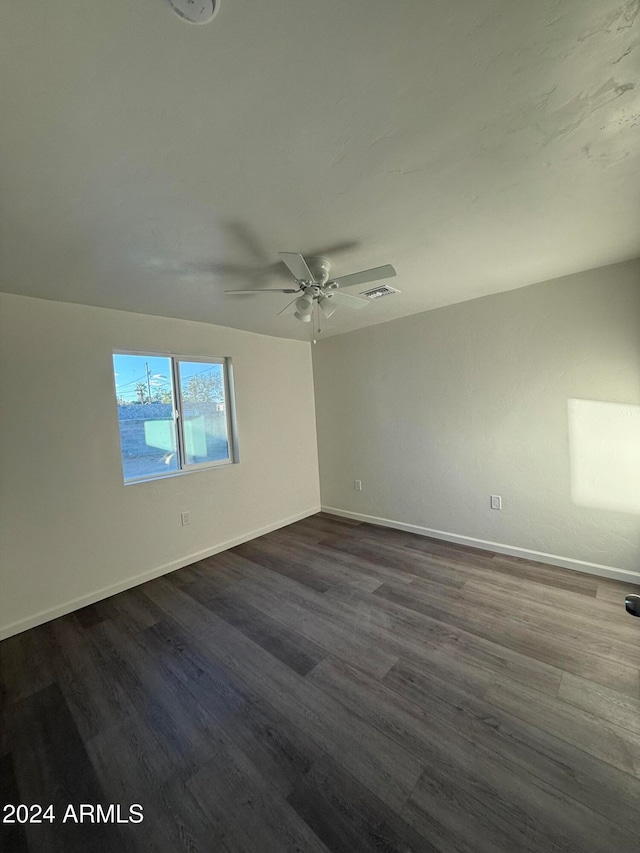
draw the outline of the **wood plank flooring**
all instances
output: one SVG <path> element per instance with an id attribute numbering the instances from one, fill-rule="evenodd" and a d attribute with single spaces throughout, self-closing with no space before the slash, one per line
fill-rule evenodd
<path id="1" fill-rule="evenodd" d="M 337 851 L 439 853 L 638 853 L 640 849 L 640 622 L 624 613 L 624 596 L 630 585 L 320 514 L 1 642 L 0 803 L 54 804 L 56 823 L 1 825 L 0 849 L 12 853 L 110 853 Z M 143 823 L 62 823 L 67 805 L 119 803 L 124 819 L 135 802 L 144 808 Z"/>

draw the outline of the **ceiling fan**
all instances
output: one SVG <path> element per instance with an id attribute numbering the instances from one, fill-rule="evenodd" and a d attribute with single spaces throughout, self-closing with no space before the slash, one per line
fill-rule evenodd
<path id="1" fill-rule="evenodd" d="M 311 323 L 315 305 L 327 319 L 332 316 L 338 306 L 356 309 L 363 308 L 370 304 L 370 300 L 343 293 L 338 293 L 338 289 L 375 281 L 395 276 L 397 272 L 392 265 L 386 265 L 335 278 L 330 277 L 330 262 L 327 258 L 311 256 L 306 258 L 301 254 L 297 253 L 280 252 L 279 256 L 294 278 L 296 287 L 281 289 L 245 289 L 224 291 L 231 294 L 266 293 L 276 293 L 299 294 L 277 314 L 282 314 L 295 303 L 294 315 L 300 322 Z"/>

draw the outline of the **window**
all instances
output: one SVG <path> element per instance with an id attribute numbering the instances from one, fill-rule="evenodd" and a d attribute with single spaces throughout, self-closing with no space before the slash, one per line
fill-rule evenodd
<path id="1" fill-rule="evenodd" d="M 125 483 L 147 480 L 237 462 L 231 360 L 227 358 L 204 358 L 115 352 L 113 357 L 123 471 Z"/>

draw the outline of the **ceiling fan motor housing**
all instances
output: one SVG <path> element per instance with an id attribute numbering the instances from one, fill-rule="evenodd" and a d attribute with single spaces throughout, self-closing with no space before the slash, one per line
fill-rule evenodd
<path id="1" fill-rule="evenodd" d="M 322 286 L 328 281 L 331 265 L 329 259 L 322 257 L 312 257 L 314 256 L 305 258 L 307 265 L 313 276 L 314 282 Z"/>

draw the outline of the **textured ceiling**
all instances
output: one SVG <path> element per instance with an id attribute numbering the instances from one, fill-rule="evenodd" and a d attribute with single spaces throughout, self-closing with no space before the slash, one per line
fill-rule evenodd
<path id="1" fill-rule="evenodd" d="M 0 7 L 0 291 L 210 322 L 286 337 L 306 337 L 309 331 L 291 316 L 274 316 L 288 302 L 286 295 L 223 296 L 224 288 L 287 285 L 276 260 L 278 251 L 329 252 L 336 276 L 387 263 L 396 265 L 399 295 L 374 302 L 362 311 L 339 310 L 325 326 L 327 335 L 640 255 L 640 0 L 624 3 L 601 0 L 458 0 L 349 0 L 309 3 L 298 0 L 223 0 L 220 13 L 209 25 L 192 27 L 173 15 L 164 0 L 33 0 Z"/>

